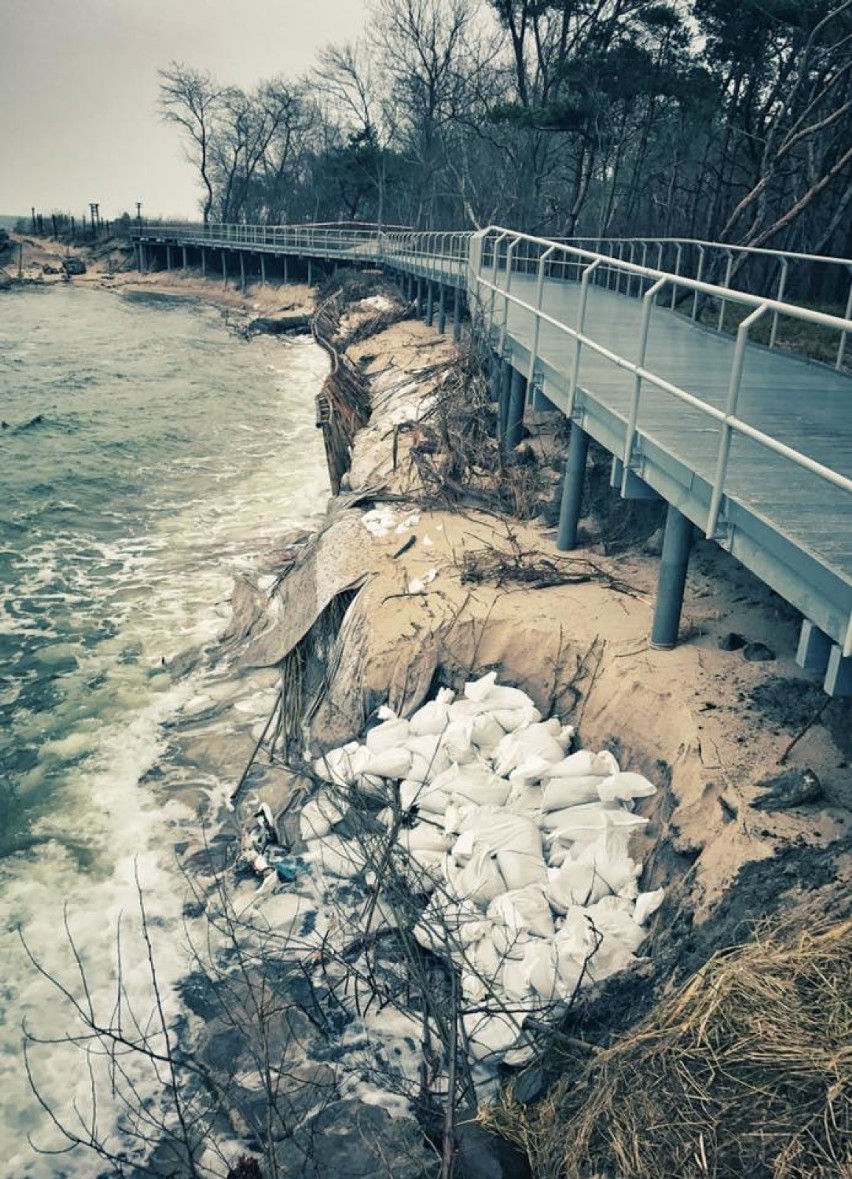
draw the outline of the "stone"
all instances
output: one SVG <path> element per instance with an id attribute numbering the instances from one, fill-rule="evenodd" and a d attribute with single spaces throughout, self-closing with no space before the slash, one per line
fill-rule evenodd
<path id="1" fill-rule="evenodd" d="M 297 1176 L 302 1179 L 394 1179 L 433 1179 L 437 1171 L 438 1159 L 435 1150 L 427 1147 L 419 1124 L 412 1118 L 393 1118 L 382 1108 L 353 1098 L 334 1101 L 301 1125 L 291 1138 L 276 1145 L 276 1163 L 279 1174 Z"/>
<path id="2" fill-rule="evenodd" d="M 642 546 L 642 551 L 646 554 L 652 556 L 661 556 L 662 552 L 664 536 L 664 528 L 657 528 L 646 540 Z"/>
<path id="3" fill-rule="evenodd" d="M 763 787 L 763 793 L 759 795 L 752 805 L 757 809 L 769 811 L 785 810 L 812 804 L 817 802 L 823 798 L 823 787 L 816 773 L 808 768 L 801 770 L 789 770 L 767 779 L 762 780 L 758 785 Z"/>
<path id="4" fill-rule="evenodd" d="M 69 276 L 78 276 L 86 273 L 86 266 L 84 261 L 80 258 L 72 256 L 67 256 L 62 261 L 62 268 L 65 274 Z"/>
<path id="5" fill-rule="evenodd" d="M 776 658 L 775 652 L 765 644 L 761 642 L 754 642 L 746 644 L 742 651 L 744 659 L 750 662 L 765 662 L 774 661 Z"/>
<path id="6" fill-rule="evenodd" d="M 733 651 L 743 649 L 747 644 L 747 640 L 741 635 L 735 632 L 729 632 L 718 639 L 718 648 L 723 651 Z"/>
<path id="7" fill-rule="evenodd" d="M 468 1118 L 460 1116 L 455 1125 L 455 1154 L 453 1172 L 454 1179 L 531 1179 L 532 1173 L 528 1159 L 518 1147 L 488 1129 L 475 1120 L 475 1116 L 472 1112 Z"/>

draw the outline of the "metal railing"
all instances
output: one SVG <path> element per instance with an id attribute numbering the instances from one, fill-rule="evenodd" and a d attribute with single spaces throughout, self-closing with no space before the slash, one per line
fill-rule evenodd
<path id="1" fill-rule="evenodd" d="M 533 379 L 542 360 L 539 343 L 542 325 L 547 325 L 575 343 L 568 381 L 566 414 L 571 417 L 575 405 L 582 349 L 587 348 L 634 378 L 621 458 L 625 478 L 634 465 L 643 385 L 651 385 L 718 424 L 719 438 L 705 536 L 716 539 L 723 499 L 728 491 L 727 479 L 732 436 L 741 435 L 846 493 L 852 493 L 852 479 L 758 429 L 738 416 L 746 344 L 752 327 L 767 313 L 779 314 L 845 334 L 852 331 L 852 320 L 769 298 L 762 297 L 639 264 L 607 254 L 518 233 L 501 227 L 490 227 L 476 235 L 470 253 L 472 280 L 480 297 L 477 302 L 498 352 L 505 344 L 510 306 L 532 316 L 528 378 Z M 668 287 L 714 298 L 726 298 L 746 308 L 748 313 L 738 326 L 724 410 L 646 368 L 646 352 L 652 315 L 656 306 L 669 304 Z M 635 287 L 641 291 L 642 309 L 639 334 L 630 348 L 615 350 L 585 332 L 589 286 L 594 282 L 611 289 Z M 579 296 L 575 324 L 569 324 L 543 310 L 545 281 L 554 277 L 579 283 Z M 534 303 L 512 293 L 512 279 L 517 274 L 536 278 Z M 852 655 L 852 631 L 844 645 L 844 655 Z"/>
<path id="2" fill-rule="evenodd" d="M 818 285 L 829 285 L 841 292 L 839 306 L 845 305 L 844 317 L 852 319 L 852 259 L 767 248 L 734 245 L 689 238 L 648 237 L 606 238 L 574 237 L 565 242 L 612 258 L 680 276 L 709 281 L 723 290 L 718 299 L 715 329 L 722 332 L 729 299 L 727 295 L 735 279 L 739 288 L 748 293 L 772 297 L 781 303 L 797 275 L 812 284 L 815 278 Z M 767 345 L 773 349 L 778 343 L 779 313 L 773 312 Z M 842 332 L 837 348 L 835 368 L 843 368 L 848 335 Z M 690 318 L 697 319 L 699 314 L 699 298 L 696 290 L 688 310 Z M 673 287 L 670 304 L 675 308 L 676 292 Z"/>
<path id="3" fill-rule="evenodd" d="M 168 224 L 144 227 L 135 234 L 144 240 L 157 241 L 174 241 L 213 248 L 251 249 L 301 254 L 313 254 L 326 257 L 379 258 L 383 233 L 376 227 L 354 228 L 331 228 L 319 225 L 273 226 L 245 224 L 209 223 L 205 225 L 190 225 Z"/>

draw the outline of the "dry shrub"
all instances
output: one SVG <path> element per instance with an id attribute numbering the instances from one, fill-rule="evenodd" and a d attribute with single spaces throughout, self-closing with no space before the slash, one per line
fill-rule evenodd
<path id="1" fill-rule="evenodd" d="M 578 1179 L 591 1175 L 636 1179 L 688 1179 L 692 1176 L 712 1176 L 716 1179 L 841 1179 L 852 1175 L 852 919 L 836 924 L 758 933 L 752 943 L 716 954 L 686 985 L 616 1044 L 593 1055 L 575 1076 L 566 1075 L 536 1107 L 521 1107 L 508 1091 L 501 1107 L 491 1108 L 484 1116 L 497 1130 L 525 1146 L 538 1179 Z"/>
<path id="2" fill-rule="evenodd" d="M 497 424 L 496 407 L 490 399 L 486 377 L 478 358 L 471 353 L 450 371 L 435 391 L 433 406 L 419 423 L 417 439 L 410 452 L 424 491 L 425 500 L 441 507 L 466 506 L 527 519 L 539 514 L 549 489 L 533 452 L 527 447 L 519 447 L 508 453 L 501 452 L 496 436 Z"/>
<path id="3" fill-rule="evenodd" d="M 631 587 L 594 562 L 585 558 L 559 556 L 550 558 L 538 549 L 522 549 L 514 530 L 506 525 L 507 547 L 488 544 L 477 549 L 468 549 L 464 552 L 461 565 L 461 584 L 490 584 L 500 588 L 511 586 L 533 589 L 572 584 L 583 584 L 595 581 L 607 585 L 610 589 L 633 595 Z"/>

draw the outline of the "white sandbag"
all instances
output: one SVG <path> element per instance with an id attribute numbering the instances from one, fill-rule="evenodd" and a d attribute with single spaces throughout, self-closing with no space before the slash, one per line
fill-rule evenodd
<path id="1" fill-rule="evenodd" d="M 623 801 L 628 802 L 635 799 L 649 797 L 655 794 L 657 788 L 646 778 L 640 774 L 632 772 L 620 772 L 604 780 L 598 787 L 598 794 L 603 802 Z"/>
<path id="2" fill-rule="evenodd" d="M 497 985 L 505 998 L 513 1003 L 521 1003 L 529 996 L 530 986 L 526 964 L 526 956 L 520 959 L 515 959 L 508 957 L 503 959 L 496 979 Z"/>
<path id="3" fill-rule="evenodd" d="M 661 888 L 653 891 L 640 893 L 636 898 L 633 919 L 639 926 L 643 926 L 645 922 L 660 906 L 664 900 L 665 890 Z"/>
<path id="4" fill-rule="evenodd" d="M 523 959 L 531 935 L 525 930 L 521 930 L 501 923 L 494 923 L 492 927 L 491 936 L 495 949 L 501 960 L 506 956 L 518 959 Z"/>
<path id="5" fill-rule="evenodd" d="M 325 874 L 348 879 L 361 871 L 364 866 L 364 859 L 362 851 L 357 843 L 332 834 L 321 838 L 308 841 L 308 849 L 302 858 L 307 862 L 313 864 L 317 870 Z"/>
<path id="6" fill-rule="evenodd" d="M 627 849 L 629 828 L 617 828 L 609 825 L 594 841 L 584 845 L 574 845 L 578 848 L 576 859 L 579 864 L 592 866 L 600 878 L 608 887 L 608 891 L 619 896 L 633 898 L 637 892 L 637 882 L 642 867 L 631 858 Z"/>
<path id="7" fill-rule="evenodd" d="M 452 843 L 452 837 L 447 835 L 440 826 L 428 822 L 418 822 L 413 827 L 400 829 L 397 836 L 397 841 L 407 852 L 420 851 L 430 851 L 442 854 L 449 849 Z"/>
<path id="8" fill-rule="evenodd" d="M 531 817 L 511 813 L 501 806 L 480 806 L 459 812 L 458 828 L 460 833 L 474 832 L 479 839 L 496 851 L 509 850 L 536 858 L 542 858 L 542 837 L 537 822 Z"/>
<path id="9" fill-rule="evenodd" d="M 464 765 L 454 766 L 434 780 L 435 784 L 440 782 L 440 788 L 454 796 L 476 804 L 491 804 L 502 807 L 508 797 L 511 788 L 510 783 L 493 772 L 487 766 L 470 763 Z"/>
<path id="10" fill-rule="evenodd" d="M 441 734 L 425 734 L 417 736 L 409 736 L 405 744 L 411 755 L 411 763 L 406 776 L 412 780 L 426 782 L 431 780 L 450 767 L 451 761 L 442 744 Z"/>
<path id="11" fill-rule="evenodd" d="M 390 721 L 398 719 L 398 714 L 387 704 L 381 704 L 376 710 L 376 716 L 379 721 Z"/>
<path id="12" fill-rule="evenodd" d="M 551 776 L 546 772 L 542 775 L 543 789 L 542 810 L 549 812 L 557 811 L 591 802 L 601 801 L 597 789 L 605 779 L 596 775 Z"/>
<path id="13" fill-rule="evenodd" d="M 543 791 L 540 786 L 528 784 L 522 781 L 510 779 L 511 785 L 510 793 L 505 804 L 506 809 L 518 814 L 526 814 L 537 819 L 542 808 L 543 798 Z"/>
<path id="14" fill-rule="evenodd" d="M 497 850 L 497 862 L 508 889 L 512 890 L 525 888 L 531 885 L 546 885 L 548 878 L 547 866 L 541 854 L 532 854 L 511 848 Z"/>
<path id="15" fill-rule="evenodd" d="M 492 713 L 498 710 L 510 710 L 535 708 L 534 702 L 530 696 L 520 689 L 504 685 L 495 685 L 487 694 L 484 701 Z"/>
<path id="16" fill-rule="evenodd" d="M 540 712 L 533 704 L 518 708 L 504 708 L 492 710 L 491 715 L 506 733 L 513 732 L 520 728 L 524 728 L 541 721 L 542 717 Z"/>
<path id="17" fill-rule="evenodd" d="M 531 784 L 540 782 L 544 771 L 551 763 L 545 758 L 537 754 L 533 754 L 526 758 L 511 771 L 509 775 L 510 782 L 514 783 L 518 782 Z"/>
<path id="18" fill-rule="evenodd" d="M 502 958 L 494 943 L 492 925 L 488 922 L 488 932 L 486 936 L 471 945 L 465 952 L 465 959 L 473 970 L 488 983 L 493 982 L 499 971 Z"/>
<path id="19" fill-rule="evenodd" d="M 560 988 L 559 969 L 559 956 L 557 946 L 554 939 L 531 939 L 525 951 L 523 962 L 523 967 L 528 984 L 541 999 L 551 1002 L 559 993 Z"/>
<path id="20" fill-rule="evenodd" d="M 550 770 L 546 772 L 546 777 L 592 776 L 608 777 L 620 772 L 618 763 L 614 756 L 608 751 L 604 750 L 597 753 L 586 749 L 581 749 L 555 763 Z"/>
<path id="21" fill-rule="evenodd" d="M 486 712 L 471 718 L 470 723 L 471 742 L 479 749 L 480 753 L 491 757 L 505 736 L 505 732 L 491 714 Z"/>
<path id="22" fill-rule="evenodd" d="M 568 839 L 578 842 L 593 842 L 608 825 L 627 829 L 639 827 L 647 824 L 648 820 L 623 809 L 618 809 L 602 804 L 589 803 L 560 811 L 546 813 L 542 818 L 542 825 L 555 832 L 555 838 L 562 840 Z"/>
<path id="23" fill-rule="evenodd" d="M 603 935 L 596 930 L 584 907 L 575 906 L 570 908 L 561 921 L 557 929 L 555 940 L 560 957 L 569 957 L 582 965 L 596 949 Z"/>
<path id="24" fill-rule="evenodd" d="M 402 810 L 408 811 L 415 807 L 430 814 L 443 816 L 451 800 L 451 795 L 445 791 L 435 787 L 431 784 L 425 784 L 419 781 L 404 779 L 399 783 L 399 797 Z"/>
<path id="25" fill-rule="evenodd" d="M 336 823 L 340 822 L 346 814 L 346 805 L 339 806 L 331 796 L 325 791 L 321 791 L 307 801 L 302 808 L 299 818 L 300 833 L 303 840 L 319 839 L 329 834 Z"/>
<path id="26" fill-rule="evenodd" d="M 544 889 L 541 885 L 530 885 L 523 888 L 508 891 L 495 898 L 488 907 L 487 916 L 496 923 L 500 922 L 512 930 L 526 931 L 535 936 L 545 938 L 553 937 L 555 933 L 553 917 Z"/>
<path id="27" fill-rule="evenodd" d="M 607 896 L 586 909 L 586 915 L 593 923 L 598 932 L 603 934 L 605 939 L 613 938 L 623 943 L 632 954 L 646 937 L 646 931 L 634 921 L 635 905 L 631 902 L 615 896 Z"/>
<path id="28" fill-rule="evenodd" d="M 554 871 L 546 886 L 546 895 L 551 906 L 558 914 L 564 914 L 574 906 L 585 906 L 593 903 L 610 892 L 610 888 L 596 872 L 594 864 L 580 863 L 570 860 Z"/>
<path id="29" fill-rule="evenodd" d="M 443 734 L 441 739 L 442 747 L 452 763 L 459 764 L 466 764 L 479 759 L 479 751 L 474 745 L 472 739 L 472 718 L 465 720 L 452 720 Z"/>
<path id="30" fill-rule="evenodd" d="M 367 732 L 365 738 L 366 747 L 373 755 L 394 748 L 404 746 L 409 733 L 409 721 L 401 719 L 385 721 Z"/>
<path id="31" fill-rule="evenodd" d="M 520 1024 L 511 1016 L 503 1012 L 492 1014 L 475 1013 L 462 1015 L 462 1020 L 471 1056 L 474 1061 L 481 1062 L 491 1058 L 499 1058 L 509 1049 L 513 1047 L 521 1034 Z"/>
<path id="32" fill-rule="evenodd" d="M 444 868 L 449 890 L 457 899 L 467 901 L 485 909 L 493 899 L 506 891 L 506 885 L 498 866 L 496 856 L 487 846 L 477 845 L 473 854 L 462 863 L 457 862 L 450 852 L 445 861 Z"/>
<path id="33" fill-rule="evenodd" d="M 369 759 L 369 751 L 357 742 L 353 741 L 329 751 L 313 762 L 314 773 L 323 780 L 341 786 L 352 785 L 357 775 L 363 772 Z"/>
<path id="34" fill-rule="evenodd" d="M 563 750 L 557 739 L 549 730 L 546 722 L 532 725 L 505 735 L 495 751 L 494 765 L 496 772 L 501 775 L 508 774 L 528 758 L 536 756 L 547 762 L 557 762 L 563 757 Z"/>
<path id="35" fill-rule="evenodd" d="M 450 722 L 449 713 L 449 704 L 436 700 L 426 703 L 409 717 L 409 731 L 412 736 L 433 735 L 442 734 Z"/>
<path id="36" fill-rule="evenodd" d="M 369 759 L 365 767 L 365 773 L 391 779 L 402 779 L 408 776 L 411 765 L 411 755 L 407 748 L 404 746 L 387 748 L 377 752 L 371 752 Z"/>
<path id="37" fill-rule="evenodd" d="M 497 673 L 494 671 L 488 673 L 476 680 L 465 683 L 463 691 L 466 699 L 476 702 L 484 700 L 494 687 L 497 679 Z"/>

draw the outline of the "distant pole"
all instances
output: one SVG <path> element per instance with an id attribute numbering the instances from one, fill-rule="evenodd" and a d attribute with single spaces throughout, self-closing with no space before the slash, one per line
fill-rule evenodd
<path id="1" fill-rule="evenodd" d="M 34 235 L 37 229 L 36 212 L 35 207 L 31 207 L 32 231 Z"/>
<path id="2" fill-rule="evenodd" d="M 142 217 L 141 213 L 142 203 L 141 201 L 136 201 L 136 206 L 137 214 L 136 218 L 137 222 L 137 226 L 141 231 L 142 225 Z"/>
<path id="3" fill-rule="evenodd" d="M 19 242 L 19 247 L 18 274 L 18 278 L 21 279 L 22 277 L 23 261 L 23 242 Z"/>

